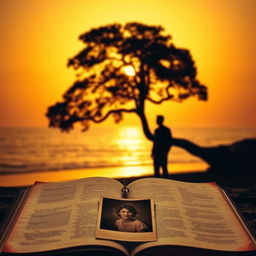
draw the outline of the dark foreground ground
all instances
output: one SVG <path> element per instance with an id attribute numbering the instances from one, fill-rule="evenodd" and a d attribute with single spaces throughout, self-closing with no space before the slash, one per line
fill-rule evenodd
<path id="1" fill-rule="evenodd" d="M 179 174 L 170 176 L 171 179 L 190 182 L 202 182 L 215 181 L 222 188 L 226 191 L 233 201 L 248 225 L 256 239 L 256 176 L 251 174 L 249 175 L 241 175 L 235 176 L 230 174 L 226 176 L 222 175 L 214 175 L 207 173 L 189 173 L 187 174 Z M 19 195 L 26 187 L 0 187 L 0 234 L 2 234 L 4 226 L 5 220 L 10 216 Z M 130 178 L 122 178 L 117 179 L 127 184 L 139 177 L 132 177 Z"/>

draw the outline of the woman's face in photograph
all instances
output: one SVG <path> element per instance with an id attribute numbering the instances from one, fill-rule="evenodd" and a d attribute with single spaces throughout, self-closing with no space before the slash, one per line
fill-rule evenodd
<path id="1" fill-rule="evenodd" d="M 119 213 L 122 219 L 125 220 L 132 220 L 133 218 L 133 212 L 132 212 L 125 208 L 122 208 Z"/>

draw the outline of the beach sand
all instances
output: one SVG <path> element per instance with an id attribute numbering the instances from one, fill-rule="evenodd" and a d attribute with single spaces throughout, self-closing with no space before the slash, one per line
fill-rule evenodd
<path id="1" fill-rule="evenodd" d="M 147 176 L 153 176 L 153 168 L 150 164 L 150 166 L 140 166 L 112 167 L 92 168 L 69 170 L 62 170 L 42 172 L 33 172 L 29 173 L 1 175 L 0 178 L 0 186 L 24 186 L 33 184 L 36 181 L 51 182 L 64 181 L 68 180 L 84 178 L 89 177 L 99 177 L 122 178 L 136 177 Z M 202 163 L 176 164 L 170 164 L 168 168 L 170 174 L 180 174 L 198 172 L 202 173 L 207 169 L 208 165 L 202 162 Z"/>

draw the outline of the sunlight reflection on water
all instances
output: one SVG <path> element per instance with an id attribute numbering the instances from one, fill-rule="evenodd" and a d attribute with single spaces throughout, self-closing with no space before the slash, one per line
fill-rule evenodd
<path id="1" fill-rule="evenodd" d="M 123 155 L 120 157 L 120 161 L 121 161 L 123 166 L 125 166 L 128 161 L 131 165 L 142 165 L 143 163 L 142 159 L 143 152 L 140 150 L 143 148 L 143 144 L 146 144 L 145 139 L 143 139 L 143 136 L 139 128 L 140 127 L 121 127 L 123 128 L 119 130 L 119 136 L 117 137 L 116 142 L 119 148 L 123 151 Z M 133 152 L 137 152 L 136 154 Z"/>

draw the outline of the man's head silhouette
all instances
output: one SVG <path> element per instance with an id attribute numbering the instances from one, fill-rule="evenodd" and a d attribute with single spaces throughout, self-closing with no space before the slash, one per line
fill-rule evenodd
<path id="1" fill-rule="evenodd" d="M 165 117 L 161 115 L 157 115 L 157 117 L 156 121 L 159 126 L 163 124 L 164 118 Z"/>

